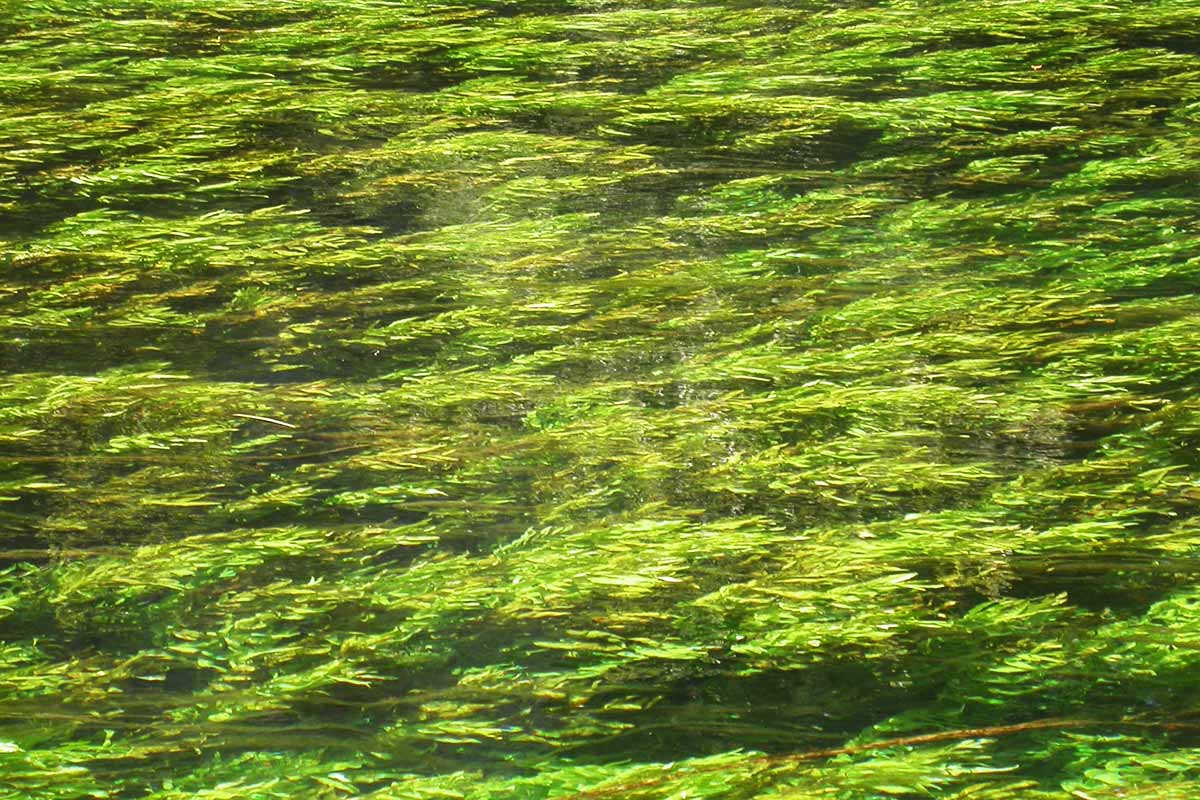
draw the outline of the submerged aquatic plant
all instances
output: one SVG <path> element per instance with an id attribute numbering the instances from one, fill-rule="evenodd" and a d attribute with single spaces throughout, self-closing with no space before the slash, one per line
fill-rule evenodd
<path id="1" fill-rule="evenodd" d="M 778 798 L 1193 798 L 1200 792 L 1200 523 L 1200 235 L 1199 9 L 1184 0 L 836 3 L 338 0 L 45 0 L 0 5 L 0 328 L 0 522 L 0 798 Z"/>

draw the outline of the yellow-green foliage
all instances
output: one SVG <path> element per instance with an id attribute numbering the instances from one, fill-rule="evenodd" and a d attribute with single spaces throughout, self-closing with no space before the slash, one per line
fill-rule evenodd
<path id="1" fill-rule="evenodd" d="M 585 0 L 7 0 L 0 11 L 0 800 L 360 798 L 403 800 L 942 798 L 1191 798 L 1200 796 L 1200 517 L 1200 65 L 1200 9 L 1193 0 L 939 0 L 746 2 Z"/>

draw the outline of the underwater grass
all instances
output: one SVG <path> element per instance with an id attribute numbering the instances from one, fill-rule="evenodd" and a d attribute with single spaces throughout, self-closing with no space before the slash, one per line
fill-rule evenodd
<path id="1" fill-rule="evenodd" d="M 1200 12 L 1183 0 L 844 3 L 566 2 L 49 0 L 0 3 L 0 531 L 0 798 L 406 798 L 1192 798 L 1199 792 L 1200 664 L 1199 388 Z"/>

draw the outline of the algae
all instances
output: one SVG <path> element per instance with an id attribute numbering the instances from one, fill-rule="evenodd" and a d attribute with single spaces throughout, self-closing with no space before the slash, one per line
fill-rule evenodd
<path id="1" fill-rule="evenodd" d="M 1200 230 L 1200 9 L 1182 0 L 661 2 L 337 0 L 45 0 L 0 3 L 0 525 L 0 798 L 763 798 L 1191 798 L 1200 793 L 1200 524 Z"/>

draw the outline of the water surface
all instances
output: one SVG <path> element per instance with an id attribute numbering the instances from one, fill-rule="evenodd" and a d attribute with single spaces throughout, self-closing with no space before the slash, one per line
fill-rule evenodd
<path id="1" fill-rule="evenodd" d="M 1191 2 L 624 3 L 620 2 L 50 0 L 0 6 L 0 328 L 0 798 L 883 798 L 1195 797 L 1197 776 L 1200 445 L 1199 13 Z"/>

